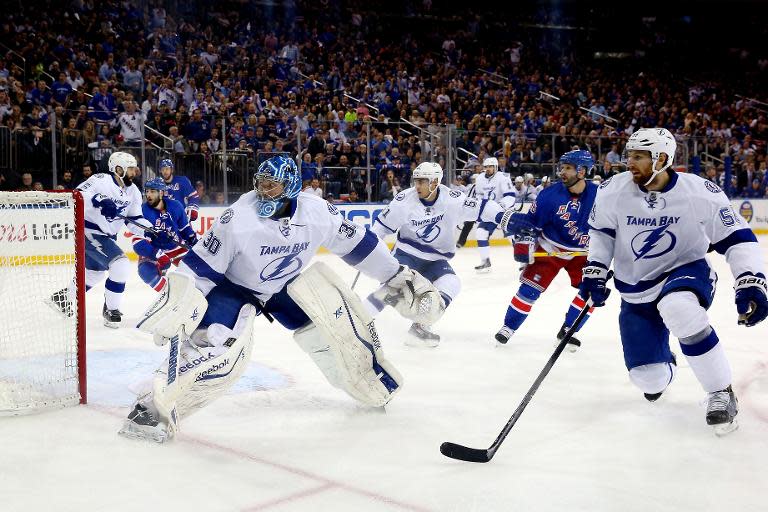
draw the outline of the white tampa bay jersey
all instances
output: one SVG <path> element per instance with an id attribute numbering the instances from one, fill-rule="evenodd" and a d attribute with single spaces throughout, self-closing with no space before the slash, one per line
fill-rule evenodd
<path id="1" fill-rule="evenodd" d="M 134 183 L 125 188 L 119 186 L 113 175 L 104 173 L 99 173 L 92 176 L 77 187 L 83 196 L 85 233 L 94 233 L 115 236 L 126 224 L 124 220 L 117 218 L 109 221 L 102 215 L 100 210 L 94 203 L 106 198 L 110 199 L 116 204 L 118 213 L 123 216 L 143 223 L 142 216 L 142 194 Z"/>
<path id="2" fill-rule="evenodd" d="M 516 192 L 509 177 L 503 173 L 498 171 L 488 178 L 484 172 L 476 175 L 474 197 L 481 200 L 489 200 L 494 201 L 504 207 L 507 207 L 514 203 Z"/>
<path id="3" fill-rule="evenodd" d="M 264 218 L 257 215 L 257 198 L 254 191 L 242 195 L 231 207 L 226 209 L 212 227 L 184 258 L 178 270 L 196 278 L 196 287 L 207 295 L 215 286 L 227 280 L 249 290 L 265 302 L 309 265 L 312 258 L 322 245 L 365 274 L 383 282 L 392 277 L 399 268 L 399 264 L 380 240 L 373 233 L 361 226 L 345 220 L 337 208 L 321 198 L 302 191 L 291 204 L 291 216 L 281 218 Z"/>
<path id="4" fill-rule="evenodd" d="M 596 261 L 608 266 L 613 258 L 615 285 L 624 300 L 635 303 L 655 301 L 671 271 L 682 265 L 703 259 L 710 247 L 725 255 L 734 275 L 762 271 L 761 255 L 756 239 L 747 223 L 732 207 L 727 197 L 718 186 L 697 176 L 666 171 L 670 173 L 670 181 L 663 191 L 648 191 L 633 183 L 631 173 L 623 172 L 602 183 L 599 187 L 589 221 L 590 230 L 589 261 Z"/>
<path id="5" fill-rule="evenodd" d="M 441 184 L 436 198 L 433 202 L 421 201 L 415 188 L 410 188 L 399 193 L 377 217 L 371 228 L 380 238 L 392 233 L 398 232 L 396 246 L 399 250 L 424 260 L 432 261 L 450 259 L 455 254 L 455 227 L 469 221 L 497 222 L 495 217 L 502 212 L 501 206 L 492 201 L 483 201 L 473 198 L 467 198 L 465 194 Z"/>

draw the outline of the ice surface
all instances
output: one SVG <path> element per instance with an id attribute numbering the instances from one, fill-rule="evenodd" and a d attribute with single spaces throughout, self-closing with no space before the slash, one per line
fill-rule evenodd
<path id="1" fill-rule="evenodd" d="M 675 382 L 658 402 L 649 404 L 629 382 L 620 351 L 617 321 L 619 299 L 615 293 L 605 308 L 598 310 L 580 334 L 584 345 L 577 354 L 564 353 L 491 463 L 482 465 L 453 461 L 439 454 L 439 445 L 447 440 L 481 448 L 489 446 L 552 352 L 554 340 L 573 292 L 561 274 L 534 307 L 531 316 L 505 347 L 495 348 L 492 340 L 517 285 L 518 270 L 508 247 L 492 247 L 493 272 L 477 276 L 472 268 L 480 260 L 475 248 L 461 249 L 452 263 L 463 282 L 463 290 L 436 327 L 443 340 L 437 349 L 420 349 L 403 346 L 409 323 L 388 309 L 376 321 L 388 356 L 405 376 L 405 387 L 383 413 L 365 409 L 329 385 L 284 329 L 257 318 L 260 333 L 247 374 L 231 393 L 185 421 L 176 443 L 160 446 L 126 440 L 116 435 L 129 404 L 128 384 L 145 376 L 165 357 L 148 336 L 131 328 L 113 330 L 101 326 L 102 286 L 87 293 L 90 404 L 26 417 L 0 419 L 0 511 L 132 511 L 140 510 L 405 511 L 768 511 L 768 321 L 750 329 L 737 326 L 730 271 L 721 255 L 710 256 L 721 280 L 710 316 L 734 367 L 734 388 L 740 400 L 739 430 L 720 440 L 704 422 L 704 394 L 673 341 L 681 367 Z M 127 285 L 124 324 L 133 326 L 154 293 L 135 276 Z M 349 283 L 356 273 L 331 255 L 322 257 L 344 272 Z M 363 277 L 355 289 L 367 294 L 375 283 Z M 768 237 L 761 237 L 764 259 L 768 262 Z"/>

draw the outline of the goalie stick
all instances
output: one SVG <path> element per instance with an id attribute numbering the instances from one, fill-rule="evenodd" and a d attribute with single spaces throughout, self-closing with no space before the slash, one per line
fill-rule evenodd
<path id="1" fill-rule="evenodd" d="M 582 309 L 569 330 L 560 342 L 533 384 L 528 391 L 502 430 L 489 448 L 485 449 L 472 448 L 450 442 L 441 443 L 440 452 L 446 457 L 469 462 L 486 463 L 490 461 L 519 418 L 558 358 L 561 354 L 574 333 L 582 323 L 593 303 L 590 297 Z"/>

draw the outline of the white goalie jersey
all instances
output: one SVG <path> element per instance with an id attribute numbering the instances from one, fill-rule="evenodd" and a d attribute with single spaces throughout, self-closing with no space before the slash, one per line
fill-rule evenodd
<path id="1" fill-rule="evenodd" d="M 437 197 L 432 203 L 421 200 L 413 187 L 399 193 L 384 211 L 380 213 L 374 222 L 371 230 L 383 239 L 386 235 L 397 233 L 397 248 L 406 253 L 424 260 L 432 261 L 453 258 L 455 251 L 455 227 L 467 221 L 498 222 L 497 218 L 503 211 L 497 203 L 467 197 L 464 193 L 441 184 Z"/>
<path id="2" fill-rule="evenodd" d="M 207 295 L 214 286 L 227 280 L 251 291 L 259 298 L 266 301 L 306 268 L 321 246 L 340 256 L 345 262 L 382 282 L 390 278 L 398 271 L 399 263 L 390 255 L 386 246 L 372 233 L 361 226 L 345 220 L 336 207 L 315 195 L 301 192 L 296 199 L 290 216 L 278 219 L 258 217 L 255 192 L 251 191 L 242 196 L 224 212 L 204 237 L 182 260 L 178 271 L 194 276 L 197 288 Z"/>
<path id="3" fill-rule="evenodd" d="M 682 265 L 704 258 L 709 250 L 714 249 L 725 256 L 735 277 L 745 272 L 762 272 L 761 254 L 756 238 L 743 217 L 734 211 L 727 197 L 718 186 L 697 176 L 669 171 L 671 179 L 663 191 L 648 191 L 633 183 L 631 173 L 627 172 L 614 176 L 600 185 L 589 220 L 590 230 L 589 261 L 596 261 L 608 266 L 613 259 L 616 287 L 626 301 L 636 303 L 654 301 L 671 271 Z"/>

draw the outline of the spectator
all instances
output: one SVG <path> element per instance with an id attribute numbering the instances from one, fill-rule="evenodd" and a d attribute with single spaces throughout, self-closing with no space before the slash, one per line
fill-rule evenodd
<path id="1" fill-rule="evenodd" d="M 226 206 L 227 204 L 226 198 L 223 192 L 219 191 L 215 193 L 215 197 L 213 205 L 216 206 Z"/>
<path id="2" fill-rule="evenodd" d="M 317 164 L 312 161 L 312 157 L 309 152 L 305 152 L 302 157 L 301 170 L 303 186 L 304 184 L 305 188 L 310 182 L 316 178 L 319 178 Z"/>
<path id="3" fill-rule="evenodd" d="M 33 178 L 31 173 L 26 172 L 21 175 L 21 183 L 17 191 L 33 191 Z"/>
<path id="4" fill-rule="evenodd" d="M 211 199 L 207 192 L 206 187 L 203 181 L 198 180 L 195 184 L 195 189 L 198 195 L 201 205 L 208 205 L 211 203 Z"/>
<path id="5" fill-rule="evenodd" d="M 320 182 L 318 178 L 312 178 L 305 190 L 306 192 L 314 194 L 322 198 L 323 196 L 323 191 L 320 185 Z"/>
<path id="6" fill-rule="evenodd" d="M 392 169 L 387 170 L 383 181 L 381 184 L 379 192 L 379 201 L 387 203 L 393 200 L 395 196 L 399 193 L 401 189 L 400 184 Z"/>
<path id="7" fill-rule="evenodd" d="M 759 178 L 753 178 L 753 179 L 749 187 L 744 191 L 743 196 L 746 198 L 761 198 L 765 197 L 766 193 L 765 186 L 761 182 Z"/>

